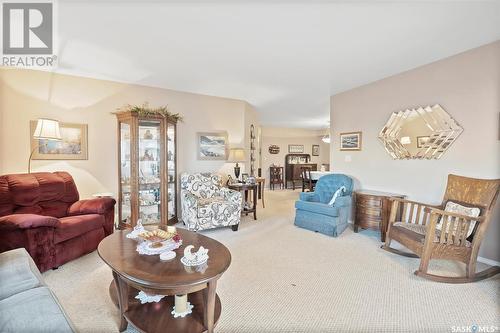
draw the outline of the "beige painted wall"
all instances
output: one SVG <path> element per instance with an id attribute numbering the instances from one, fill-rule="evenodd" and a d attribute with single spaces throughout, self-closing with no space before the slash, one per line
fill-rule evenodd
<path id="1" fill-rule="evenodd" d="M 212 171 L 227 174 L 232 173 L 233 165 L 222 161 L 198 161 L 196 157 L 196 132 L 224 130 L 228 132 L 231 145 L 244 146 L 249 139 L 245 137 L 246 118 L 258 123 L 255 111 L 244 101 L 186 93 L 163 89 L 36 71 L 9 69 L 1 69 L 0 74 L 0 169 L 0 174 L 26 172 L 30 147 L 29 121 L 42 117 L 50 117 L 65 122 L 88 123 L 88 143 L 89 159 L 81 161 L 33 161 L 32 166 L 33 171 L 44 171 L 65 170 L 70 172 L 75 178 L 82 198 L 101 191 L 116 193 L 118 185 L 117 174 L 117 151 L 116 118 L 111 112 L 126 104 L 141 104 L 146 101 L 153 106 L 167 104 L 172 112 L 183 114 L 184 120 L 178 127 L 178 172 Z"/>
<path id="2" fill-rule="evenodd" d="M 285 157 L 288 153 L 288 144 L 304 144 L 304 153 L 311 154 L 311 163 L 318 163 L 318 168 L 323 164 L 328 164 L 330 159 L 330 149 L 329 144 L 325 144 L 320 137 L 325 132 L 322 131 L 293 128 L 262 127 L 262 172 L 266 179 L 266 186 L 269 186 L 269 167 L 273 164 L 285 167 Z M 281 148 L 279 154 L 270 154 L 268 148 L 273 144 L 277 145 Z M 312 145 L 314 144 L 320 145 L 320 156 L 312 156 Z"/>
<path id="3" fill-rule="evenodd" d="M 500 143 L 499 138 L 500 86 L 500 41 L 409 71 L 369 84 L 331 97 L 331 121 L 334 141 L 332 145 L 331 160 L 336 170 L 354 176 L 358 188 L 392 191 L 407 194 L 411 199 L 433 204 L 440 203 L 446 184 L 447 175 L 451 173 L 480 178 L 500 178 Z M 376 137 L 392 112 L 410 107 L 430 105 L 438 103 L 447 111 L 463 126 L 464 132 L 440 160 L 392 160 Z M 500 262 L 499 236 L 500 232 L 500 203 L 497 203 L 492 223 L 479 255 Z M 363 149 L 359 152 L 339 152 L 338 138 L 339 132 L 363 131 Z"/>

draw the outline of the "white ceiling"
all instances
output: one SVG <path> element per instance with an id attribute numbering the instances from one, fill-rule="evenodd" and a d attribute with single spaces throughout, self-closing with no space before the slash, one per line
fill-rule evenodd
<path id="1" fill-rule="evenodd" d="M 160 1 L 110 1 L 104 2 L 58 0 L 56 20 L 58 36 L 59 72 L 102 78 L 198 93 L 247 100 L 260 114 L 262 124 L 269 126 L 316 128 L 326 127 L 329 116 L 329 96 L 496 40 L 500 39 L 500 1 L 481 2 L 477 1 L 464 2 L 437 1 L 431 2 L 365 2 L 289 1 L 207 2 L 187 0 L 182 2 Z"/>

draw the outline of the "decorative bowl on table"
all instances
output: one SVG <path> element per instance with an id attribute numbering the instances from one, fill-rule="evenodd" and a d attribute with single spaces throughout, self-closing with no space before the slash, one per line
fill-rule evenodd
<path id="1" fill-rule="evenodd" d="M 174 237 L 178 235 L 176 232 L 170 232 L 163 230 L 159 229 L 155 229 L 151 231 L 145 231 L 141 233 L 137 236 L 142 239 L 145 240 L 150 243 L 150 247 L 153 248 L 157 248 L 162 246 L 161 243 L 167 240 L 173 239 Z"/>
<path id="2" fill-rule="evenodd" d="M 146 254 L 151 255 L 161 254 L 162 252 L 171 251 L 178 248 L 182 243 L 180 236 L 177 232 L 171 232 L 159 229 L 155 229 L 150 231 L 145 231 L 139 234 L 138 233 L 138 238 L 144 240 L 137 247 L 137 251 L 142 254 Z"/>

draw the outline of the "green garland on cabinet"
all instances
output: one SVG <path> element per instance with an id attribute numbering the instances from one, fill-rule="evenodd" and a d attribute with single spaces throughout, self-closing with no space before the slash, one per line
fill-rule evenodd
<path id="1" fill-rule="evenodd" d="M 158 115 L 167 118 L 172 119 L 176 121 L 183 121 L 183 117 L 178 113 L 172 113 L 169 111 L 167 106 L 151 107 L 150 108 L 149 103 L 146 102 L 141 105 L 132 105 L 128 104 L 120 108 L 118 108 L 116 113 L 120 113 L 129 112 L 136 113 L 139 117 L 158 116 Z"/>

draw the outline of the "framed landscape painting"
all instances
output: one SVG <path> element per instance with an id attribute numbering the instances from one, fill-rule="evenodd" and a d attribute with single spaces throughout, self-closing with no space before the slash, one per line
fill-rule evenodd
<path id="1" fill-rule="evenodd" d="M 227 132 L 197 132 L 198 154 L 198 160 L 227 160 L 228 142 L 228 137 Z"/>
<path id="2" fill-rule="evenodd" d="M 343 151 L 357 151 L 361 150 L 362 138 L 362 132 L 349 132 L 345 133 L 340 133 L 340 150 Z"/>
<path id="3" fill-rule="evenodd" d="M 34 150 L 32 158 L 34 160 L 88 160 L 87 124 L 65 123 L 59 123 L 62 140 L 58 141 L 42 139 L 37 139 L 33 138 L 33 134 L 37 125 L 37 121 L 30 121 L 31 150 Z"/>

